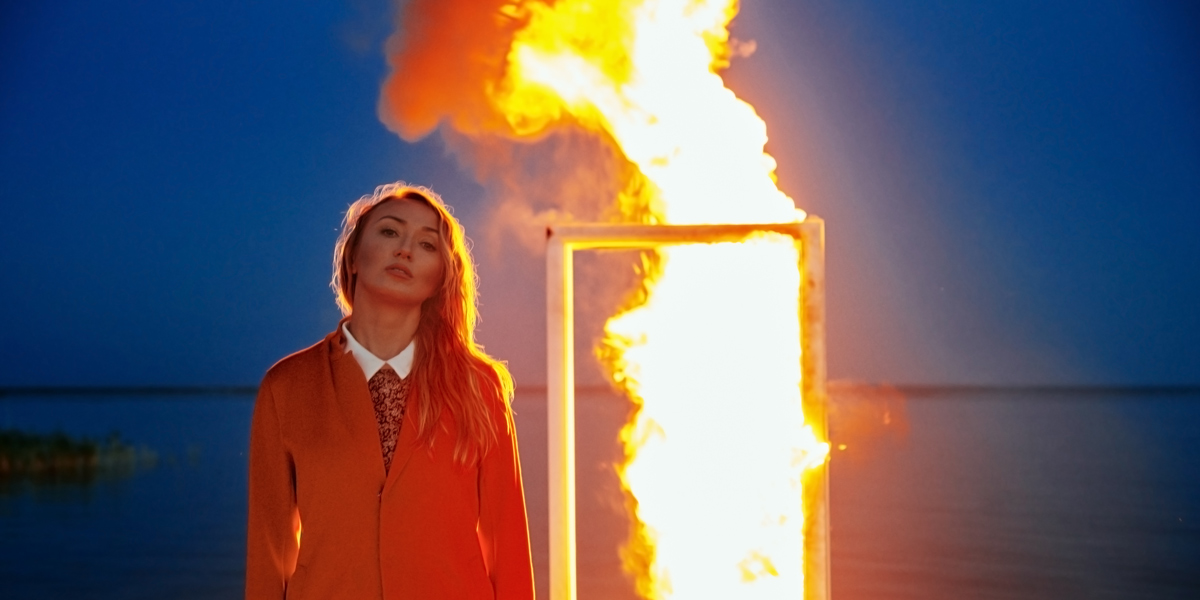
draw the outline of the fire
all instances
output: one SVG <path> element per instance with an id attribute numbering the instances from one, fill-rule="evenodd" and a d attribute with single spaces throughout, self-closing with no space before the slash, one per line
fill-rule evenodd
<path id="1" fill-rule="evenodd" d="M 608 321 L 609 342 L 625 347 L 617 371 L 641 405 L 636 420 L 621 433 L 629 458 L 620 475 L 635 499 L 640 531 L 627 553 L 627 564 L 638 566 L 638 591 L 644 598 L 797 598 L 803 596 L 802 532 L 803 528 L 801 474 L 806 467 L 823 463 L 828 449 L 804 424 L 800 393 L 800 359 L 796 255 L 791 239 L 776 234 L 741 243 L 669 248 L 666 266 L 646 304 Z"/>
<path id="2" fill-rule="evenodd" d="M 725 65 L 729 39 L 727 25 L 736 12 L 736 1 L 658 0 L 626 1 L 563 0 L 552 5 L 528 2 L 529 24 L 515 34 L 508 58 L 509 70 L 492 95 L 494 102 L 518 133 L 538 132 L 567 115 L 583 126 L 607 133 L 657 190 L 660 220 L 672 224 L 785 222 L 804 218 L 791 200 L 775 187 L 775 161 L 763 152 L 767 139 L 765 124 L 749 106 L 726 87 L 715 69 Z"/>
<path id="3" fill-rule="evenodd" d="M 744 242 L 663 247 L 650 256 L 643 288 L 627 308 L 607 322 L 604 358 L 614 378 L 640 407 L 636 417 L 621 433 L 628 460 L 618 470 L 634 502 L 635 531 L 623 556 L 643 598 L 795 598 L 804 595 L 804 507 L 816 492 L 801 489 L 807 468 L 825 463 L 829 447 L 805 424 L 801 401 L 800 281 L 798 248 L 790 236 L 763 233 Z M 406 14 L 413 24 L 390 59 L 395 70 L 383 89 L 380 111 L 386 124 L 408 139 L 424 136 L 440 121 L 470 136 L 494 135 L 531 140 L 556 127 L 582 127 L 612 142 L 637 170 L 615 202 L 625 222 L 676 224 L 789 223 L 805 217 L 775 184 L 775 161 L 765 153 L 766 127 L 753 108 L 728 89 L 719 75 L 732 54 L 728 24 L 737 12 L 737 0 L 414 0 Z"/>
<path id="4" fill-rule="evenodd" d="M 739 243 L 667 247 L 644 301 L 607 321 L 612 374 L 641 406 L 636 418 L 621 434 L 629 457 L 619 473 L 636 502 L 637 531 L 624 555 L 643 598 L 793 598 L 803 596 L 803 497 L 800 479 L 806 467 L 823 463 L 829 448 L 804 425 L 801 396 L 798 253 L 792 238 L 773 233 Z M 653 221 L 674 224 L 789 222 L 804 216 L 775 185 L 773 159 L 764 153 L 766 126 L 750 106 L 725 87 L 717 71 L 725 65 L 729 44 L 728 24 L 736 12 L 736 2 L 681 0 L 610 1 L 562 0 L 553 4 L 526 3 L 527 24 L 513 36 L 506 75 L 492 90 L 492 99 L 515 132 L 531 135 L 565 119 L 608 135 L 647 180 Z"/>

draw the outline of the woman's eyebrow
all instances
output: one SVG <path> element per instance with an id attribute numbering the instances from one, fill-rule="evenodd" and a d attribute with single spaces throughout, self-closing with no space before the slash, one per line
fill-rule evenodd
<path id="1" fill-rule="evenodd" d="M 385 215 L 380 217 L 380 220 L 387 219 L 391 219 L 408 226 L 408 222 L 398 217 L 390 215 Z M 438 235 L 439 231 L 437 228 L 427 226 L 425 226 L 421 229 Z"/>

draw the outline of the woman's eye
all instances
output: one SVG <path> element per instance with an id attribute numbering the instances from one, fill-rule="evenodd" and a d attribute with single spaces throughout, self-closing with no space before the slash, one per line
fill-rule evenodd
<path id="1" fill-rule="evenodd" d="M 394 230 L 390 228 L 385 228 L 381 230 L 382 235 L 389 237 L 393 237 L 398 234 L 396 234 L 395 230 Z"/>
<path id="2" fill-rule="evenodd" d="M 430 242 L 422 242 L 421 245 L 423 248 L 429 251 L 435 251 L 437 246 Z"/>

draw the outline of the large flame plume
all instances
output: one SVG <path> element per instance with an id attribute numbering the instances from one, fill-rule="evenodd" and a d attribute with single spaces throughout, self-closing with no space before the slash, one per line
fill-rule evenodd
<path id="1" fill-rule="evenodd" d="M 644 598 L 794 598 L 803 595 L 803 470 L 824 461 L 829 447 L 805 425 L 801 407 L 798 252 L 790 237 L 764 234 L 747 242 L 669 247 L 648 255 L 645 282 L 626 308 L 607 322 L 603 357 L 614 378 L 641 408 L 621 434 L 628 456 L 619 473 L 633 500 L 635 528 L 623 557 Z M 385 123 L 411 140 L 444 123 L 465 135 L 533 139 L 560 128 L 581 128 L 608 140 L 632 165 L 613 202 L 622 220 L 674 224 L 791 222 L 805 216 L 775 185 L 775 161 L 764 152 L 767 128 L 751 107 L 726 88 L 718 72 L 728 65 L 731 49 L 728 25 L 737 10 L 733 0 L 576 0 L 509 2 L 485 0 L 476 2 L 414 2 L 407 7 L 408 31 L 394 43 L 393 75 L 385 85 L 380 109 Z"/>

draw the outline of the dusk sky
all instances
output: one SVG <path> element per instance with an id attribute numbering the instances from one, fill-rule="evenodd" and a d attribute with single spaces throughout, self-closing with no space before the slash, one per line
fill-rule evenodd
<path id="1" fill-rule="evenodd" d="M 732 26 L 735 39 L 755 42 L 754 54 L 734 60 L 724 80 L 765 119 L 781 189 L 827 223 L 830 377 L 877 382 L 948 384 L 1200 384 L 1200 15 L 1200 5 L 1186 1 L 997 2 L 854 0 L 746 0 Z M 101 385 L 254 385 L 273 362 L 322 338 L 340 319 L 328 286 L 332 248 L 345 206 L 379 184 L 402 179 L 431 186 L 451 204 L 474 240 L 481 271 L 482 341 L 490 352 L 510 362 L 519 386 L 544 383 L 544 257 L 514 239 L 523 234 L 488 204 L 492 195 L 437 131 L 413 145 L 389 132 L 376 115 L 380 86 L 389 73 L 383 47 L 395 28 L 397 9 L 380 0 L 307 3 L 77 1 L 6 3 L 0 12 L 0 251 L 3 257 L 0 386 Z"/>

